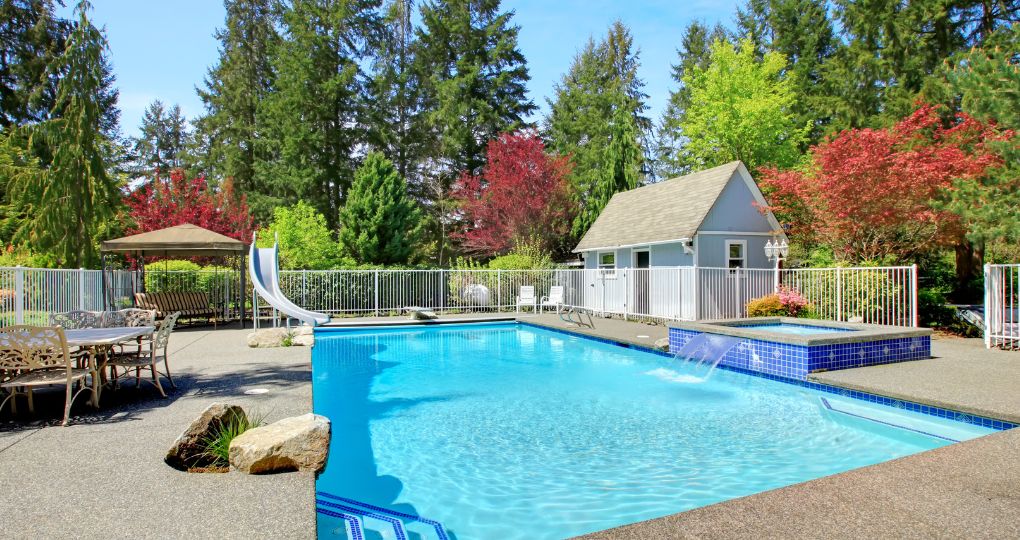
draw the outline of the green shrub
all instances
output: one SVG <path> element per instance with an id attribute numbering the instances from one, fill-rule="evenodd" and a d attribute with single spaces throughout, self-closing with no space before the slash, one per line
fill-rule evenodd
<path id="1" fill-rule="evenodd" d="M 746 308 L 748 317 L 766 317 L 785 316 L 786 312 L 779 299 L 779 294 L 773 294 L 754 299 L 748 302 Z"/>
<path id="2" fill-rule="evenodd" d="M 781 287 L 779 292 L 751 300 L 746 304 L 746 310 L 749 317 L 774 317 L 778 316 L 808 318 L 818 318 L 818 313 L 814 306 L 805 299 L 797 290 L 785 287 Z"/>

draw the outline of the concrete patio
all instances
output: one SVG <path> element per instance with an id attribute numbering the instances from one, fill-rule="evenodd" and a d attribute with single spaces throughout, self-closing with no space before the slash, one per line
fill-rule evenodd
<path id="1" fill-rule="evenodd" d="M 174 439 L 206 406 L 215 401 L 227 401 L 268 415 L 267 422 L 311 410 L 311 374 L 308 348 L 250 349 L 244 346 L 247 329 L 194 329 L 175 332 L 170 342 L 171 366 L 179 388 L 162 400 L 153 387 L 145 385 L 137 393 L 130 382 L 117 392 L 104 392 L 102 408 L 97 412 L 83 403 L 74 407 L 71 427 L 58 427 L 63 396 L 37 396 L 37 420 L 34 424 L 23 415 L 13 423 L 7 410 L 0 417 L 0 477 L 8 491 L 0 501 L 0 537 L 7 538 L 314 538 L 314 476 L 296 473 L 256 476 L 238 474 L 191 474 L 174 470 L 163 463 L 163 456 Z M 244 395 L 244 390 L 266 388 L 265 395 Z"/>

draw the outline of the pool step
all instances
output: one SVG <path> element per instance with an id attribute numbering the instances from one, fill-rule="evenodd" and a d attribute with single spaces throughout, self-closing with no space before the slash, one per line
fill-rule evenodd
<path id="1" fill-rule="evenodd" d="M 344 529 L 337 527 L 330 529 L 328 534 L 341 538 L 341 531 L 350 540 L 364 540 L 366 531 L 370 531 L 387 540 L 449 540 L 449 536 L 442 524 L 437 521 L 419 516 L 377 506 L 323 492 L 316 492 L 316 510 L 320 517 L 320 537 L 322 532 L 321 522 L 322 516 L 343 521 Z"/>

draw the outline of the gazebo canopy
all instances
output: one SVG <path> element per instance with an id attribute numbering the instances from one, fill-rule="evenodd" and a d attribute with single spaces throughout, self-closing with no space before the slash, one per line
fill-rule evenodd
<path id="1" fill-rule="evenodd" d="M 101 252 L 130 253 L 142 256 L 208 256 L 239 255 L 244 254 L 249 247 L 246 243 L 206 229 L 192 224 L 183 224 L 159 230 L 147 232 L 102 242 Z"/>

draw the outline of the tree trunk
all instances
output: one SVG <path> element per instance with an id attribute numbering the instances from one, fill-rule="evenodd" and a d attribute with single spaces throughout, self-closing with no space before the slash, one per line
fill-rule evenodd
<path id="1" fill-rule="evenodd" d="M 983 264 L 984 248 L 983 244 L 976 245 L 968 240 L 962 239 L 955 245 L 956 279 L 956 285 L 953 292 L 952 300 L 957 303 L 977 303 L 981 301 L 981 293 L 975 283 L 975 279 L 980 275 Z"/>

